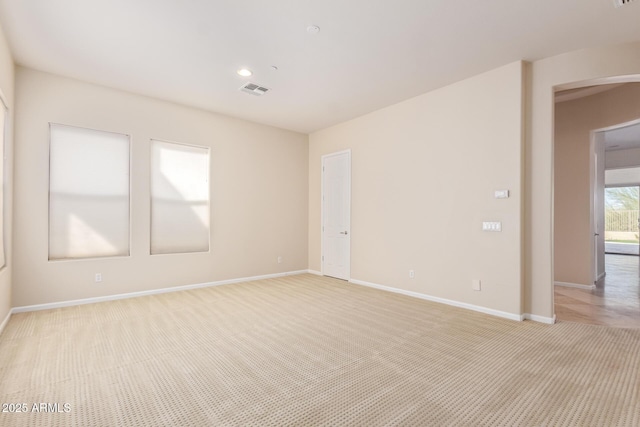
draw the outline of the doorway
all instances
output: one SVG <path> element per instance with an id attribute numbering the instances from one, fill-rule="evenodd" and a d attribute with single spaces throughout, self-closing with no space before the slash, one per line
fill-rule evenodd
<path id="1" fill-rule="evenodd" d="M 638 256 L 640 253 L 640 186 L 609 186 L 605 188 L 605 225 L 604 229 L 605 235 L 605 259 L 607 254 L 612 254 Z"/>
<path id="2" fill-rule="evenodd" d="M 554 144 L 554 311 L 558 320 L 572 321 L 640 328 L 640 291 L 639 236 L 638 218 L 640 214 L 640 122 L 636 112 L 640 110 L 640 83 L 624 83 L 587 87 L 556 93 Z M 638 172 L 637 177 L 631 177 L 634 168 Z"/>
<path id="3" fill-rule="evenodd" d="M 602 275 L 596 277 L 595 284 L 603 278 L 606 254 L 639 255 L 640 251 L 638 236 L 640 232 L 640 210 L 638 198 L 640 182 L 640 119 L 636 119 L 597 130 L 592 132 L 592 145 L 593 155 L 598 159 L 599 154 L 603 161 L 595 170 L 595 180 L 592 176 L 594 198 L 603 201 L 593 207 L 592 216 L 595 220 L 596 233 L 601 230 L 598 244 L 595 248 L 595 261 L 596 269 L 602 268 Z M 637 83 L 629 85 L 637 87 Z"/>

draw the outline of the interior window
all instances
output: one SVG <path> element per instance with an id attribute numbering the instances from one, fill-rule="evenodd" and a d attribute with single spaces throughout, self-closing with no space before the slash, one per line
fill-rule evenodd
<path id="1" fill-rule="evenodd" d="M 129 136 L 121 134 L 56 124 L 50 124 L 49 256 L 50 260 L 129 255 L 130 215 Z"/>
<path id="2" fill-rule="evenodd" d="M 209 251 L 209 148 L 152 140 L 151 145 L 151 254 L 202 252 Z"/>

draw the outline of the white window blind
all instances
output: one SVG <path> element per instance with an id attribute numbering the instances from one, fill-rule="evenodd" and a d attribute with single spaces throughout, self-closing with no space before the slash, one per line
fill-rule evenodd
<path id="1" fill-rule="evenodd" d="M 4 233 L 4 185 L 5 187 L 4 178 L 4 158 L 5 146 L 7 135 L 7 125 L 8 111 L 0 96 L 0 269 L 6 265 L 5 253 L 4 246 L 5 248 Z"/>
<path id="2" fill-rule="evenodd" d="M 209 251 L 209 148 L 152 140 L 151 145 L 151 254 L 202 252 Z"/>
<path id="3" fill-rule="evenodd" d="M 49 260 L 95 257 L 122 256 L 129 255 L 129 203 L 129 136 L 120 134 L 56 124 L 50 124 L 50 187 L 49 210 Z"/>
<path id="4" fill-rule="evenodd" d="M 622 186 L 626 185 L 631 186 L 640 184 L 640 167 L 634 167 L 630 168 L 610 169 L 605 170 L 605 185 L 610 186 Z"/>

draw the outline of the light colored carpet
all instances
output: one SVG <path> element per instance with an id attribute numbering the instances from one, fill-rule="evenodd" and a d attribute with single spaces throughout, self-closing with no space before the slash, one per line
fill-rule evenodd
<path id="1" fill-rule="evenodd" d="M 48 403 L 71 404 L 69 413 L 0 413 L 0 426 L 125 426 L 328 425 L 547 426 L 640 426 L 640 330 L 568 323 L 552 325 L 506 320 L 321 277 L 303 275 L 45 311 L 14 315 L 0 338 L 0 402 L 10 403 Z"/>

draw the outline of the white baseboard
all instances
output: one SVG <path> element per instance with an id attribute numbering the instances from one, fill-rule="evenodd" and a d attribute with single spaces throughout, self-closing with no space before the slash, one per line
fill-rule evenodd
<path id="1" fill-rule="evenodd" d="M 549 324 L 555 324 L 556 320 L 556 316 L 555 315 L 551 318 L 537 315 L 529 314 L 528 313 L 523 315 L 525 320 L 529 320 L 542 323 Z"/>
<path id="2" fill-rule="evenodd" d="M 123 299 L 150 295 L 167 293 L 208 287 L 261 280 L 286 276 L 304 274 L 308 272 L 307 270 L 294 271 L 241 278 L 224 280 L 191 285 L 187 285 L 151 290 L 127 293 L 82 299 L 17 307 L 12 308 L 12 313 L 28 312 L 87 304 L 118 300 Z"/>
<path id="3" fill-rule="evenodd" d="M 10 309 L 5 318 L 0 325 L 0 334 L 1 334 L 8 323 L 13 312 L 13 309 Z"/>
<path id="4" fill-rule="evenodd" d="M 578 283 L 562 282 L 557 281 L 553 283 L 556 286 L 569 287 L 582 289 L 587 290 L 591 290 L 595 289 L 596 286 L 592 284 L 593 285 L 576 284 Z"/>
<path id="5" fill-rule="evenodd" d="M 596 282 L 600 280 L 606 276 L 606 272 L 604 272 L 599 275 L 598 276 L 596 280 Z"/>
<path id="6" fill-rule="evenodd" d="M 4 330 L 12 314 L 24 312 L 44 310 L 123 299 L 149 295 L 160 294 L 216 286 L 260 280 L 308 273 L 321 276 L 321 272 L 313 270 L 299 270 L 294 271 L 218 281 L 151 290 L 82 299 L 17 307 L 12 308 L 0 325 L 0 334 Z M 350 278 L 349 282 L 355 284 L 401 294 L 430 301 L 471 310 L 517 321 L 528 320 L 549 324 L 555 323 L 555 316 L 551 318 L 529 314 L 518 315 L 488 308 L 414 292 Z"/>
<path id="7" fill-rule="evenodd" d="M 416 292 L 404 290 L 396 288 L 355 279 L 350 279 L 348 282 L 360 285 L 409 296 L 435 302 L 479 312 L 513 320 L 521 321 L 525 318 L 522 315 L 505 312 L 471 304 L 456 301 L 432 296 Z"/>

